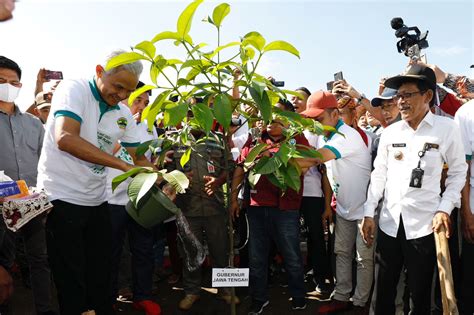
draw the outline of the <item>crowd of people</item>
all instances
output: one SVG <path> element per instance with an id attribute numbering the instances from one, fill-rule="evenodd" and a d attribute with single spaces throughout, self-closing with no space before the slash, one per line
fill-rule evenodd
<path id="1" fill-rule="evenodd" d="M 370 100 L 346 80 L 335 81 L 330 91 L 311 91 L 301 86 L 290 100 L 281 99 L 274 105 L 282 111 L 291 111 L 330 127 L 320 135 L 307 131 L 289 140 L 293 145 L 311 147 L 319 153 L 319 157 L 292 159 L 302 171 L 300 191 L 280 189 L 268 175 L 262 175 L 253 187 L 244 162 L 254 147 L 263 143 L 269 147 L 256 158 L 270 158 L 278 153 L 286 135 L 287 121 L 275 117 L 266 125 L 260 121 L 250 124 L 236 112 L 231 125 L 232 135 L 224 144 L 205 136 L 205 131 L 193 127 L 188 136 L 194 143 L 188 162 L 183 166 L 180 162 L 188 147 L 176 144 L 164 159 L 167 170 L 179 169 L 190 179 L 190 185 L 184 194 L 168 194 L 182 211 L 193 234 L 206 247 L 213 267 L 226 268 L 229 264 L 228 220 L 248 222 L 248 245 L 239 249 L 239 267 L 249 267 L 249 292 L 252 302 L 247 314 L 262 314 L 269 303 L 268 283 L 274 258 L 279 257 L 286 275 L 292 310 L 306 310 L 308 285 L 323 302 L 317 311 L 323 315 L 350 310 L 358 314 L 430 314 L 441 306 L 434 233 L 444 230 L 449 238 L 455 291 L 460 314 L 474 314 L 474 210 L 470 207 L 473 196 L 470 166 L 474 145 L 474 84 L 469 78 L 446 73 L 437 66 L 413 61 L 402 74 L 382 79 L 379 85 L 379 95 Z M 6 57 L 0 56 L 0 168 L 12 180 L 25 180 L 28 185 L 44 189 L 53 205 L 51 212 L 36 217 L 14 234 L 0 219 L 0 309 L 8 312 L 8 300 L 14 292 L 11 274 L 21 239 L 23 245 L 37 314 L 57 314 L 52 303 L 52 278 L 56 289 L 60 314 L 114 314 L 117 309 L 117 298 L 124 295 L 119 279 L 124 273 L 131 274 L 131 296 L 135 308 L 149 315 L 161 314 L 160 306 L 153 300 L 152 290 L 154 273 L 163 269 L 163 250 L 166 242 L 172 269 L 167 281 L 172 285 L 180 280 L 185 293 L 176 308 L 189 311 L 199 299 L 203 278 L 201 269 L 190 270 L 182 260 L 185 251 L 172 218 L 152 229 L 141 226 L 127 212 L 128 195 L 125 183 L 112 190 L 111 183 L 113 178 L 138 166 L 157 168 L 156 153 L 136 154 L 140 144 L 176 132 L 142 120 L 142 113 L 150 102 L 151 91 L 143 92 L 128 106 L 129 95 L 144 85 L 139 79 L 144 66 L 138 61 L 105 71 L 107 61 L 124 51 L 113 51 L 89 79 L 65 80 L 56 83 L 50 91 L 43 91 L 47 70 L 41 69 L 38 74 L 34 103 L 23 113 L 15 102 L 22 85 L 20 65 Z M 228 304 L 241 302 L 228 288 L 219 288 L 217 297 Z M 124 251 L 131 253 L 131 265 L 124 268 L 119 264 Z M 306 230 L 307 252 L 301 252 L 301 228 Z M 219 124 L 214 124 L 212 133 L 219 133 Z M 240 90 L 236 86 L 233 97 L 238 99 Z M 227 178 L 231 178 L 231 185 L 225 189 Z M 232 170 L 218 166 L 231 164 Z M 233 155 L 226 155 L 225 145 Z M 241 75 L 236 70 L 234 80 Z"/>

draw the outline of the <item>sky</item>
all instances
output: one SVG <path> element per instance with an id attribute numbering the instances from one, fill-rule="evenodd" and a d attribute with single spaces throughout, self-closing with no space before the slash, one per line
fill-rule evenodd
<path id="1" fill-rule="evenodd" d="M 430 47 L 424 51 L 429 62 L 448 72 L 473 76 L 469 65 L 474 64 L 473 36 L 474 1 L 399 1 L 295 1 L 267 0 L 254 1 L 228 0 L 232 10 L 223 22 L 221 43 L 236 41 L 250 31 L 259 31 L 268 41 L 283 40 L 290 42 L 299 50 L 301 58 L 282 52 L 270 52 L 264 56 L 257 72 L 285 82 L 285 88 L 294 89 L 303 85 L 314 91 L 326 88 L 326 82 L 333 80 L 333 74 L 342 70 L 345 79 L 358 90 L 370 97 L 377 95 L 379 78 L 402 73 L 409 59 L 396 51 L 396 38 L 389 22 L 394 17 L 402 17 L 407 26 L 418 26 L 422 32 L 429 30 L 428 40 Z M 0 54 L 15 60 L 23 70 L 22 82 L 23 87 L 17 102 L 23 110 L 32 103 L 37 72 L 42 67 L 52 70 L 63 71 L 65 78 L 93 77 L 96 64 L 102 64 L 107 54 L 116 49 L 126 50 L 144 40 L 151 40 L 155 34 L 165 31 L 175 31 L 178 16 L 190 1 L 172 1 L 150 0 L 146 1 L 90 0 L 18 0 L 12 21 L 0 23 Z M 212 14 L 213 7 L 224 1 L 214 1 L 206 0 L 196 12 L 190 34 L 195 43 L 205 42 L 212 48 L 216 47 L 216 32 L 210 25 L 200 20 Z M 157 52 L 168 58 L 183 58 L 183 52 L 169 40 L 157 44 Z M 148 71 L 143 72 L 141 79 L 150 83 Z"/>

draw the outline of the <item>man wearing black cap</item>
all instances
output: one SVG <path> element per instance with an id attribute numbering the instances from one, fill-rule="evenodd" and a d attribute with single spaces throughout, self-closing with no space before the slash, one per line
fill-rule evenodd
<path id="1" fill-rule="evenodd" d="M 411 313 L 416 314 L 430 314 L 431 296 L 431 286 L 435 264 L 436 255 L 433 231 L 437 232 L 443 225 L 450 237 L 450 220 L 449 215 L 455 206 L 459 206 L 461 191 L 464 185 L 467 168 L 459 129 L 453 121 L 447 118 L 433 115 L 429 110 L 429 104 L 434 96 L 436 85 L 435 73 L 429 68 L 415 65 L 410 68 L 407 73 L 387 79 L 384 86 L 399 90 L 395 96 L 402 120 L 387 127 L 381 137 L 364 211 L 364 220 L 361 230 L 365 241 L 370 245 L 374 240 L 375 230 L 374 213 L 380 199 L 384 197 L 382 209 L 379 215 L 379 225 L 376 252 L 376 273 L 374 314 L 395 314 L 394 298 L 402 266 L 406 267 L 408 275 L 408 285 L 413 303 Z M 445 192 L 440 196 L 440 181 L 444 162 L 449 165 Z"/>

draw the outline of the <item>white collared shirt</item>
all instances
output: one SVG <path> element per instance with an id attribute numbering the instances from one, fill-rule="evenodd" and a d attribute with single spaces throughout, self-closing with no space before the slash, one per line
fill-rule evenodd
<path id="1" fill-rule="evenodd" d="M 458 109 L 455 115 L 455 122 L 459 125 L 463 142 L 464 150 L 465 150 L 466 160 L 471 164 L 472 157 L 474 150 L 474 100 L 471 100 Z M 470 205 L 471 211 L 474 215 L 474 170 L 471 168 L 470 181 Z"/>
<path id="2" fill-rule="evenodd" d="M 407 239 L 416 239 L 432 233 L 432 219 L 437 211 L 442 211 L 450 214 L 454 207 L 460 204 L 461 191 L 465 183 L 467 167 L 459 129 L 455 122 L 451 119 L 434 115 L 429 111 L 415 131 L 403 120 L 395 123 L 386 128 L 381 136 L 377 156 L 375 160 L 366 203 L 364 209 L 364 216 L 373 217 L 380 198 L 384 197 L 379 223 L 381 230 L 390 236 L 396 237 L 400 221 L 400 216 L 402 216 Z M 421 158 L 421 167 L 424 171 L 421 188 L 414 188 L 409 186 L 412 170 L 416 168 L 420 159 L 418 155 L 426 143 L 435 145 Z M 440 181 L 444 163 L 449 165 L 446 188 L 441 198 L 440 194 Z"/>

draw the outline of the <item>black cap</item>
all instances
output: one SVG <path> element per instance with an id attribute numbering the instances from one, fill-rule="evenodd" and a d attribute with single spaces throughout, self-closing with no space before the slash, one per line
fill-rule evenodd
<path id="1" fill-rule="evenodd" d="M 436 90 L 436 77 L 434 72 L 431 68 L 423 66 L 417 65 L 412 65 L 407 72 L 401 75 L 398 75 L 387 79 L 384 83 L 386 87 L 394 89 L 398 89 L 403 83 L 415 80 L 423 81 L 427 83 L 428 87 L 434 91 Z"/>
<path id="2" fill-rule="evenodd" d="M 386 87 L 385 87 L 381 95 L 374 98 L 371 101 L 372 106 L 376 107 L 381 106 L 383 100 L 389 100 L 393 98 L 397 93 L 397 91 L 398 90 Z"/>

